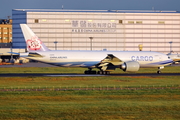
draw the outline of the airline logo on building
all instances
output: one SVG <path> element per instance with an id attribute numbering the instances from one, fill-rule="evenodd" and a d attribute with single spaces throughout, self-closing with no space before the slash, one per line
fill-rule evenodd
<path id="1" fill-rule="evenodd" d="M 82 20 L 83 21 L 77 20 L 73 20 L 72 23 L 72 32 L 97 32 L 95 33 L 100 32 L 100 33 L 111 32 L 116 32 L 116 23 L 112 22 L 102 23 L 89 21 L 87 20 L 88 21 Z"/>

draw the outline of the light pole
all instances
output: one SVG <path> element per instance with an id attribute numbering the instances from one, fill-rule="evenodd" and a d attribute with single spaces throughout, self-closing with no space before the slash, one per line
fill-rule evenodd
<path id="1" fill-rule="evenodd" d="M 10 63 L 13 64 L 14 63 L 12 51 L 12 42 L 10 42 L 11 48 L 11 56 Z"/>
<path id="2" fill-rule="evenodd" d="M 54 42 L 55 46 L 55 50 L 57 50 L 57 43 L 59 42 L 55 41 Z"/>
<path id="3" fill-rule="evenodd" d="M 170 55 L 172 51 L 172 43 L 174 42 L 170 41 L 169 44 L 170 42 Z"/>
<path id="4" fill-rule="evenodd" d="M 92 43 L 93 37 L 89 37 L 89 38 L 91 41 L 91 52 L 92 50 Z"/>

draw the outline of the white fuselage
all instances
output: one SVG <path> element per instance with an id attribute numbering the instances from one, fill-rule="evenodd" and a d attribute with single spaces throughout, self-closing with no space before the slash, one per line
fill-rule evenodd
<path id="1" fill-rule="evenodd" d="M 140 65 L 140 67 L 160 67 L 168 65 L 172 63 L 172 60 L 168 58 L 168 56 L 167 55 L 156 52 L 146 51 L 104 51 L 44 51 L 40 52 L 35 52 L 37 53 L 43 56 L 44 57 L 28 57 L 28 58 L 39 61 L 43 62 L 60 66 L 75 67 L 90 67 L 95 65 L 99 63 L 109 54 L 111 54 L 115 56 L 124 62 L 131 61 L 137 61 Z"/>

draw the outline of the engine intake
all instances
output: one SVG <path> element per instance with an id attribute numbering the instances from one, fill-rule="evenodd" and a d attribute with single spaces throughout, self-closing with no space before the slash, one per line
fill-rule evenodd
<path id="1" fill-rule="evenodd" d="M 139 70 L 140 66 L 138 62 L 134 61 L 129 61 L 127 62 L 126 62 L 120 66 L 120 70 L 121 69 L 126 72 L 134 72 Z"/>

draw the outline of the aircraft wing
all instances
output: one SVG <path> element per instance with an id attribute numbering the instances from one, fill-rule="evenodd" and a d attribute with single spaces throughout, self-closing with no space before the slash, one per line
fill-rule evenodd
<path id="1" fill-rule="evenodd" d="M 13 54 L 20 55 L 20 57 L 26 57 L 24 58 L 31 57 L 43 57 L 43 56 L 37 53 L 33 52 L 20 53 L 12 52 L 7 52 Z"/>
<path id="2" fill-rule="evenodd" d="M 112 54 L 108 54 L 108 56 L 100 62 L 97 66 L 99 68 L 101 68 L 101 70 L 106 71 L 111 71 L 115 70 L 116 67 L 124 63 L 123 62 L 123 61 L 118 58 Z"/>
<path id="3" fill-rule="evenodd" d="M 43 57 L 43 56 L 37 53 L 30 52 L 28 55 L 28 57 Z"/>

